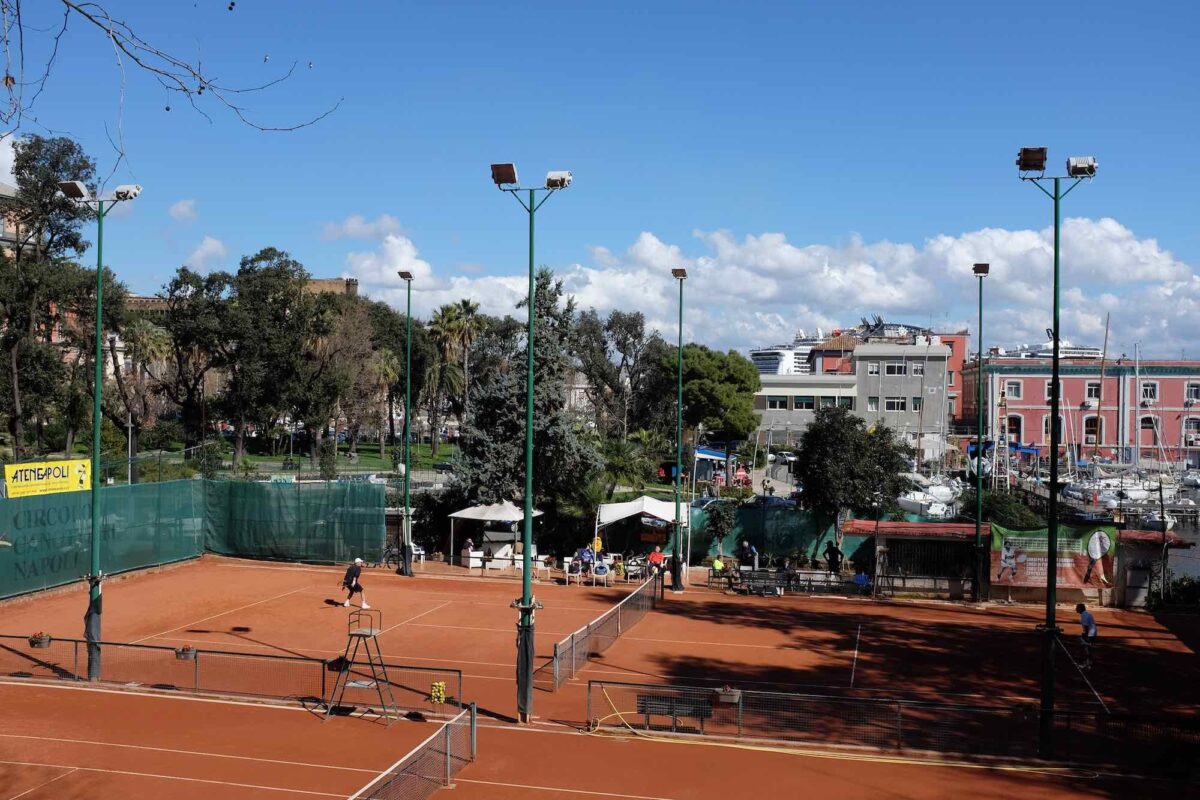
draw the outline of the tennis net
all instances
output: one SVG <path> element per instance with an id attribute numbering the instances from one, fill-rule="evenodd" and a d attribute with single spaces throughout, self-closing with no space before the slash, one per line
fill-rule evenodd
<path id="1" fill-rule="evenodd" d="M 91 680 L 125 686 L 203 694 L 239 695 L 319 704 L 325 702 L 338 670 L 351 669 L 357 677 L 364 677 L 365 664 L 345 665 L 341 658 L 328 660 L 296 655 L 281 655 L 135 643 L 93 642 L 71 638 L 0 635 L 0 676 L 77 681 Z M 428 712 L 443 704 L 461 709 L 463 692 L 461 670 L 448 668 L 385 663 L 386 674 L 398 707 Z M 432 691 L 436 683 L 441 685 L 439 692 Z"/>
<path id="2" fill-rule="evenodd" d="M 592 621 L 555 644 L 551 659 L 534 671 L 534 687 L 554 692 L 566 681 L 575 677 L 591 658 L 604 652 L 625 632 L 642 619 L 648 612 L 656 607 L 661 591 L 663 577 L 659 574 L 648 579 L 616 605 Z"/>
<path id="3" fill-rule="evenodd" d="M 349 800 L 423 800 L 432 796 L 438 789 L 451 786 L 454 776 L 476 757 L 476 733 L 477 715 L 476 706 L 472 703 L 460 713 L 440 727 L 424 741 L 363 788 L 349 798 Z"/>

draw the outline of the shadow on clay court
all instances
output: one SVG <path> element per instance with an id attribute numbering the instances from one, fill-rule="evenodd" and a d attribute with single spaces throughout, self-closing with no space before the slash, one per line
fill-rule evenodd
<path id="1" fill-rule="evenodd" d="M 718 632 L 734 628 L 768 629 L 786 634 L 791 640 L 781 647 L 816 656 L 784 665 L 756 663 L 752 654 L 740 659 L 724 648 L 697 645 L 636 659 L 623 647 L 609 652 L 605 663 L 635 672 L 650 666 L 649 672 L 670 676 L 675 683 L 694 682 L 789 692 L 810 691 L 804 687 L 832 687 L 848 693 L 853 669 L 855 695 L 870 689 L 876 696 L 952 702 L 967 695 L 975 702 L 1011 702 L 1013 698 L 1037 698 L 1044 640 L 1031 619 L 999 615 L 998 619 L 982 609 L 937 608 L 934 612 L 914 606 L 867 602 L 860 611 L 837 607 L 822 609 L 785 602 L 752 602 L 713 598 L 711 602 L 674 604 L 658 612 L 712 623 Z M 1143 636 L 1104 636 L 1103 630 L 1088 679 L 1112 709 L 1143 714 L 1194 707 L 1200 696 L 1200 682 L 1195 681 L 1196 655 L 1154 646 Z M 1060 648 L 1055 659 L 1059 702 L 1087 707 L 1098 705 L 1092 688 Z M 1082 660 L 1081 646 L 1070 628 L 1061 639 L 1076 661 Z M 725 637 L 732 642 L 745 640 L 733 630 Z M 1198 633 L 1200 626 L 1192 624 L 1182 638 Z"/>

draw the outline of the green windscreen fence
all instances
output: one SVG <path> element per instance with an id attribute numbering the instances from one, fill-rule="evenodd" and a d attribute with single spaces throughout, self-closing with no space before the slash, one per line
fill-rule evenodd
<path id="1" fill-rule="evenodd" d="M 198 557 L 206 550 L 226 555 L 317 562 L 343 562 L 359 556 L 368 561 L 381 561 L 385 535 L 384 486 L 349 483 L 304 483 L 284 484 L 181 480 L 104 488 L 101 497 L 101 569 L 109 575 Z M 0 500 L 0 599 L 69 583 L 90 572 L 91 492 L 75 492 L 43 496 Z"/>
<path id="2" fill-rule="evenodd" d="M 322 482 L 306 483 L 208 482 L 205 548 L 218 554 L 274 559 L 334 563 L 360 557 L 369 562 L 382 560 L 385 535 L 385 486 L 372 484 Z"/>

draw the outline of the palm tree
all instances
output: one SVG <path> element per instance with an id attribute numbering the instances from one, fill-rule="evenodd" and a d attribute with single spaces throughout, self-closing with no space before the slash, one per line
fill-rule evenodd
<path id="1" fill-rule="evenodd" d="M 386 397 L 386 411 L 388 419 L 388 432 L 393 445 L 395 441 L 394 404 L 395 396 L 395 386 L 400 373 L 400 366 L 398 358 L 394 352 L 387 348 L 381 348 L 376 354 L 373 364 L 374 373 L 377 380 Z M 384 432 L 384 425 L 379 425 L 379 454 L 382 459 L 385 453 Z"/>
<path id="2" fill-rule="evenodd" d="M 104 409 L 104 413 L 116 426 L 127 430 L 130 455 L 137 455 L 140 432 L 155 425 L 162 404 L 156 385 L 149 372 L 149 367 L 166 359 L 172 346 L 170 335 L 165 329 L 141 318 L 136 318 L 123 327 L 122 333 L 125 349 L 125 365 L 120 364 L 117 349 L 117 337 L 110 338 L 109 347 L 114 381 L 120 403 L 119 410 L 111 407 Z M 137 470 L 131 470 L 131 476 L 136 480 Z"/>
<path id="3" fill-rule="evenodd" d="M 618 485 L 629 485 L 636 489 L 641 488 L 654 467 L 650 456 L 635 443 L 614 437 L 604 440 L 601 449 L 601 454 L 604 461 L 603 478 L 607 485 L 607 498 L 611 499 Z"/>
<path id="4" fill-rule="evenodd" d="M 434 314 L 428 326 L 429 335 L 435 346 L 434 353 L 435 357 L 427 373 L 422 393 L 427 404 L 431 433 L 431 453 L 436 456 L 439 448 L 440 413 L 445 403 L 461 391 L 463 384 L 463 373 L 457 362 L 460 339 L 461 321 L 457 305 L 446 304 L 440 307 Z"/>
<path id="5" fill-rule="evenodd" d="M 469 364 L 471 346 L 482 331 L 483 320 L 478 313 L 479 304 L 465 297 L 457 304 L 458 320 L 458 344 L 462 352 L 463 380 L 463 407 L 462 418 L 464 422 L 469 412 L 469 395 L 470 387 Z"/>

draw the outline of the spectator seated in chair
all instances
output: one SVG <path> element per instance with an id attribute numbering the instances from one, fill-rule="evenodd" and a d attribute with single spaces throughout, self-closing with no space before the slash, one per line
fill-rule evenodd
<path id="1" fill-rule="evenodd" d="M 722 577 L 727 581 L 727 588 L 726 593 L 731 594 L 734 592 L 734 583 L 737 572 L 728 565 L 723 562 L 719 557 L 714 557 L 712 564 L 712 569 L 715 575 Z"/>
<path id="2" fill-rule="evenodd" d="M 869 594 L 871 587 L 871 580 L 869 575 L 867 575 L 863 569 L 859 568 L 857 571 L 853 581 L 860 594 Z"/>
<path id="3" fill-rule="evenodd" d="M 654 574 L 658 574 L 662 572 L 664 568 L 665 556 L 662 551 L 660 546 L 656 545 L 653 552 L 648 555 L 648 562 Z"/>
<path id="4" fill-rule="evenodd" d="M 782 572 L 785 584 L 788 589 L 800 583 L 800 578 L 798 570 L 790 558 L 786 558 L 783 563 Z"/>

